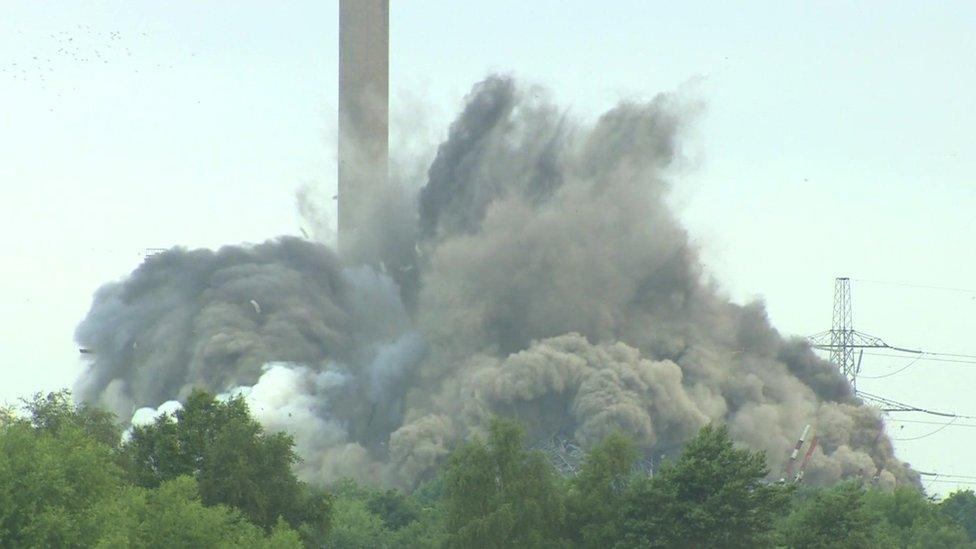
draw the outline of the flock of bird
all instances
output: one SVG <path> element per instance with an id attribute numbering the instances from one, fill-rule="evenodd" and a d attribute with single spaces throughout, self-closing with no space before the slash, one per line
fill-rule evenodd
<path id="1" fill-rule="evenodd" d="M 48 34 L 45 40 L 38 41 L 39 51 L 17 58 L 0 59 L 0 77 L 4 76 L 39 86 L 42 90 L 46 90 L 50 84 L 53 90 L 57 73 L 65 69 L 77 68 L 80 64 L 86 68 L 118 62 L 134 57 L 132 40 L 120 31 L 116 30 L 106 32 L 95 29 L 90 25 L 80 24 L 69 30 L 62 30 Z M 132 72 L 137 73 L 141 70 L 173 68 L 173 66 L 160 63 L 131 62 L 136 60 L 131 59 L 130 63 Z M 17 33 L 27 39 L 28 35 L 21 29 Z M 142 32 L 134 36 L 147 37 L 148 33 Z"/>

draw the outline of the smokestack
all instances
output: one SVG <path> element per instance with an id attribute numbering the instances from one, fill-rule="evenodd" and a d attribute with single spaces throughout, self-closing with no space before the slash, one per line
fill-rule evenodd
<path id="1" fill-rule="evenodd" d="M 370 198 L 382 192 L 388 177 L 389 19 L 389 0 L 340 0 L 339 57 L 339 168 L 338 191 L 338 241 L 340 250 L 347 248 L 356 240 L 357 230 L 365 225 Z"/>

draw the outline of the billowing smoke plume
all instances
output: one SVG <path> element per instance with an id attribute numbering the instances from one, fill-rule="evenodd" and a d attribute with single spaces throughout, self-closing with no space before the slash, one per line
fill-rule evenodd
<path id="1" fill-rule="evenodd" d="M 859 404 L 845 380 L 801 341 L 784 339 L 771 327 L 762 304 L 733 305 L 704 274 L 697 251 L 666 202 L 672 165 L 681 161 L 681 131 L 699 106 L 667 94 L 646 103 L 623 103 L 586 126 L 507 78 L 491 77 L 475 87 L 432 162 L 420 191 L 411 195 L 409 181 L 372 201 L 372 220 L 341 259 L 322 245 L 285 237 L 250 247 L 225 247 L 215 252 L 174 249 L 149 259 L 126 280 L 103 287 L 77 333 L 79 343 L 93 350 L 92 362 L 76 388 L 81 398 L 106 404 L 123 417 L 183 397 L 197 385 L 219 393 L 241 392 L 265 426 L 294 433 L 305 479 L 325 482 L 347 474 L 374 483 L 408 485 L 430 473 L 460 439 L 483 432 L 492 415 L 515 417 L 527 425 L 532 441 L 561 437 L 586 448 L 616 429 L 629 433 L 652 460 L 677 453 L 684 441 L 709 420 L 727 423 L 738 442 L 766 451 L 775 475 L 782 471 L 788 452 L 805 424 L 812 424 L 820 439 L 806 478 L 826 483 L 848 476 L 877 476 L 882 483 L 913 482 L 916 475 L 895 458 L 876 412 Z"/>

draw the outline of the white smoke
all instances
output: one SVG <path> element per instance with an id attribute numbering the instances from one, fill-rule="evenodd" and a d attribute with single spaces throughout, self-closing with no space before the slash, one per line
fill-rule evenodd
<path id="1" fill-rule="evenodd" d="M 165 402 L 156 408 L 148 407 L 144 407 L 136 410 L 133 414 L 130 423 L 133 426 L 146 426 L 152 424 L 160 417 L 164 415 L 173 415 L 183 407 L 179 401 L 171 400 Z"/>

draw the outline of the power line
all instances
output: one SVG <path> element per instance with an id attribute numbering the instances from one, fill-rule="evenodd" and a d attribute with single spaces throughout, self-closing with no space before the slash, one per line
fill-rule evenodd
<path id="1" fill-rule="evenodd" d="M 888 373 L 883 375 L 875 376 L 866 376 L 862 375 L 861 378 L 872 379 L 881 379 L 893 376 L 898 374 L 906 370 L 910 367 L 917 363 L 923 356 L 918 356 L 913 360 L 903 367 L 893 372 Z"/>
<path id="2" fill-rule="evenodd" d="M 960 475 L 941 473 L 937 473 L 921 471 L 916 471 L 919 475 L 925 477 L 931 477 L 926 480 L 925 485 L 926 490 L 933 483 L 967 485 L 976 485 L 976 476 L 966 475 Z"/>
<path id="3" fill-rule="evenodd" d="M 925 289 L 926 289 L 964 293 L 976 294 L 976 290 L 963 288 L 933 285 L 908 283 L 854 278 L 853 281 L 874 284 Z"/>
<path id="4" fill-rule="evenodd" d="M 962 481 L 943 479 L 932 479 L 927 482 L 932 483 L 946 483 L 950 484 L 971 485 L 976 485 L 976 481 Z"/>
<path id="5" fill-rule="evenodd" d="M 951 421 L 932 431 L 923 435 L 918 436 L 914 437 L 904 438 L 896 438 L 892 437 L 892 441 L 913 441 L 923 439 L 936 434 L 940 432 L 953 424 L 959 418 L 955 416 Z"/>
<path id="6" fill-rule="evenodd" d="M 955 363 L 964 364 L 976 364 L 976 355 L 957 355 L 938 353 L 923 352 L 919 358 L 921 360 L 935 362 Z M 902 355 L 887 353 L 865 352 L 864 355 L 898 358 L 910 358 Z M 973 358 L 975 360 L 964 360 L 944 358 L 938 358 L 938 356 L 956 356 L 969 358 Z"/>
<path id="7" fill-rule="evenodd" d="M 911 423 L 915 424 L 938 425 L 946 425 L 945 422 L 932 421 L 918 420 L 912 420 L 896 418 L 889 418 L 887 421 L 899 423 Z M 956 427 L 976 427 L 976 424 L 972 423 L 952 423 L 951 426 Z"/>
<path id="8" fill-rule="evenodd" d="M 976 355 L 970 354 L 947 353 L 926 351 L 921 351 L 924 355 L 941 356 L 950 357 L 967 358 L 971 358 L 976 359 Z"/>
<path id="9" fill-rule="evenodd" d="M 963 357 L 968 357 L 973 355 L 964 355 L 944 353 L 926 353 L 917 355 L 907 364 L 897 370 L 880 375 L 874 376 L 861 375 L 860 377 L 866 379 L 882 379 L 894 376 L 906 370 L 917 363 L 922 360 L 928 361 L 943 362 L 962 364 L 976 364 L 976 360 L 971 361 L 963 360 L 935 358 L 926 355 L 956 356 Z M 909 358 L 904 356 L 882 353 L 877 353 L 867 352 L 863 354 L 875 356 L 880 356 L 896 358 Z"/>
<path id="10" fill-rule="evenodd" d="M 965 419 L 976 419 L 976 416 L 958 414 L 927 409 L 907 404 L 883 397 L 875 395 L 858 390 L 856 394 L 864 400 L 881 406 L 881 411 L 886 412 L 916 412 L 943 417 Z"/>
<path id="11" fill-rule="evenodd" d="M 966 475 L 960 475 L 944 473 L 936 473 L 920 471 L 916 471 L 919 475 L 926 476 L 930 476 L 944 478 L 949 478 L 972 479 L 976 479 L 976 476 Z"/>
<path id="12" fill-rule="evenodd" d="M 934 481 L 938 479 L 938 475 L 936 475 L 935 478 L 930 479 L 927 483 L 924 484 L 923 489 L 926 493 L 928 491 L 933 482 Z"/>

